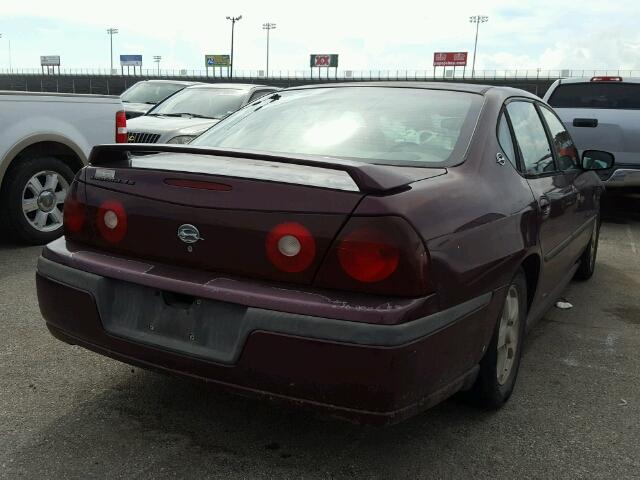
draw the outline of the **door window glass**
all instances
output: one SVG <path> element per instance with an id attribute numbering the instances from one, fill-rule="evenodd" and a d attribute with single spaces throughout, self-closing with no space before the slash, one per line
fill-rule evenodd
<path id="1" fill-rule="evenodd" d="M 562 123 L 550 110 L 545 107 L 541 107 L 542 114 L 548 126 L 557 155 L 559 169 L 562 170 L 580 169 L 580 164 L 577 150 L 570 135 L 567 131 Z"/>
<path id="2" fill-rule="evenodd" d="M 552 172 L 556 169 L 551 149 L 541 120 L 532 102 L 516 102 L 508 103 L 507 109 L 514 131 L 518 147 L 520 151 L 524 165 L 525 174 L 538 175 Z"/>

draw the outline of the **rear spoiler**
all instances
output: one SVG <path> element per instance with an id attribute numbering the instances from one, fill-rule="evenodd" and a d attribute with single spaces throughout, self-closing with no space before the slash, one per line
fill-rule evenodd
<path id="1" fill-rule="evenodd" d="M 300 155 L 293 156 L 258 152 L 253 151 L 225 149 L 185 145 L 151 144 L 139 144 L 132 143 L 126 144 L 100 145 L 93 147 L 89 159 L 89 165 L 99 167 L 132 168 L 131 161 L 132 157 L 162 153 L 186 154 L 250 160 L 256 160 L 283 164 L 298 165 L 345 172 L 351 177 L 361 192 L 366 193 L 382 193 L 403 188 L 416 181 L 444 174 L 446 170 L 442 168 L 431 168 L 379 165 L 327 157 Z"/>

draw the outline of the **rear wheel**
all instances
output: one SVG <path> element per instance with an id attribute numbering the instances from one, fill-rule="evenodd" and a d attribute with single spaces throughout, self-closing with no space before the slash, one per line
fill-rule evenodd
<path id="1" fill-rule="evenodd" d="M 508 286 L 501 314 L 496 325 L 493 336 L 486 352 L 480 363 L 480 371 L 476 382 L 468 394 L 473 402 L 485 407 L 494 409 L 502 406 L 510 397 L 514 388 L 519 368 L 525 329 L 527 306 L 527 289 L 525 273 L 520 269 Z"/>
<path id="2" fill-rule="evenodd" d="M 74 176 L 73 171 L 62 161 L 53 157 L 42 157 L 23 160 L 18 160 L 17 164 L 10 169 L 5 178 L 1 201 L 4 217 L 7 223 L 6 228 L 10 236 L 18 240 L 33 244 L 43 244 L 53 240 L 63 234 L 63 217 L 62 213 L 64 200 Z"/>
<path id="3" fill-rule="evenodd" d="M 599 216 L 597 216 L 592 229 L 590 242 L 580 258 L 580 264 L 578 270 L 576 271 L 575 278 L 579 280 L 587 280 L 591 278 L 595 270 L 599 238 L 600 222 Z"/>

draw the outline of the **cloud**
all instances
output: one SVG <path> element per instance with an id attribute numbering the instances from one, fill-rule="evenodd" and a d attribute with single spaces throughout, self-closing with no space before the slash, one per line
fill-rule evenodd
<path id="1" fill-rule="evenodd" d="M 162 54 L 164 68 L 202 69 L 204 53 L 229 53 L 230 23 L 224 19 L 228 15 L 244 15 L 236 25 L 236 69 L 255 70 L 265 68 L 265 35 L 261 23 L 274 21 L 278 27 L 271 32 L 271 64 L 273 69 L 307 71 L 309 53 L 340 53 L 340 68 L 358 70 L 430 70 L 433 51 L 472 51 L 475 31 L 468 15 L 487 14 L 490 22 L 480 25 L 477 69 L 554 68 L 640 68 L 640 37 L 636 25 L 640 10 L 637 0 L 618 0 L 614 2 L 566 0 L 560 4 L 555 0 L 541 0 L 533 4 L 515 5 L 503 0 L 485 0 L 481 6 L 469 0 L 433 3 L 420 0 L 398 0 L 387 4 L 359 1 L 327 0 L 312 6 L 307 2 L 288 0 L 259 1 L 255 0 L 193 0 L 177 4 L 160 4 L 146 0 L 131 2 L 113 0 L 97 14 L 94 6 L 75 0 L 32 1 L 5 3 L 0 21 L 0 29 L 20 38 L 15 43 L 15 61 L 32 67 L 36 52 L 58 50 L 68 67 L 104 67 L 108 63 L 106 27 L 114 26 L 121 31 L 113 40 L 116 53 L 141 53 L 149 57 Z M 47 32 L 26 28 L 10 32 L 15 19 L 36 24 Z"/>

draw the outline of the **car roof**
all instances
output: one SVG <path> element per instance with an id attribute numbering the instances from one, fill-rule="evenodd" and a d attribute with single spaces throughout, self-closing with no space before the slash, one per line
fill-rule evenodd
<path id="1" fill-rule="evenodd" d="M 268 88 L 276 90 L 281 90 L 278 88 L 265 85 L 253 84 L 231 83 L 201 83 L 187 88 L 194 89 L 192 88 L 203 89 L 229 89 L 242 90 L 247 91 L 256 88 Z"/>
<path id="2" fill-rule="evenodd" d="M 452 82 L 407 81 L 385 81 L 381 82 L 347 82 L 327 84 L 317 84 L 286 88 L 286 90 L 311 89 L 320 88 L 366 87 L 405 88 L 433 90 L 443 90 L 476 94 L 485 95 L 489 92 L 505 97 L 518 96 L 522 96 L 539 99 L 536 95 L 518 88 L 479 84 L 475 84 Z"/>
<path id="3" fill-rule="evenodd" d="M 592 78 L 599 77 L 620 77 L 617 75 L 593 75 L 595 76 L 586 77 L 562 78 L 558 80 L 558 84 L 564 84 L 587 83 L 640 83 L 640 77 L 624 77 L 620 76 L 623 80 L 621 82 L 617 81 L 608 81 L 592 82 Z"/>

